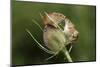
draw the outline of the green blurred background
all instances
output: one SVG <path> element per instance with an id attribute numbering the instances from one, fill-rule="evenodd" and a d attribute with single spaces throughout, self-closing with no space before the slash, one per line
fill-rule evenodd
<path id="1" fill-rule="evenodd" d="M 12 64 L 18 65 L 39 64 L 59 63 L 63 63 L 65 62 L 62 56 L 58 55 L 51 59 L 51 60 L 46 61 L 44 60 L 50 56 L 50 55 L 39 48 L 36 44 L 37 44 L 25 30 L 26 28 L 30 30 L 30 31 L 38 41 L 42 44 L 43 44 L 43 34 L 41 30 L 33 23 L 32 19 L 36 20 L 42 27 L 43 29 L 43 23 L 41 18 L 39 14 L 39 13 L 43 13 L 44 11 L 49 12 L 58 12 L 62 13 L 66 16 L 75 24 L 77 29 L 79 32 L 79 38 L 72 50 L 71 55 L 72 58 L 74 62 L 89 61 L 95 61 L 96 59 L 96 6 L 81 5 L 63 4 L 55 4 L 45 3 L 31 2 L 13 1 L 12 2 L 12 35 Z"/>

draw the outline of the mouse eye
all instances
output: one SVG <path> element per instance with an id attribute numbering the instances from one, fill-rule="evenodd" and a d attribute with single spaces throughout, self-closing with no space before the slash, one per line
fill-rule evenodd
<path id="1" fill-rule="evenodd" d="M 61 17 L 62 17 L 62 14 L 58 15 Z"/>

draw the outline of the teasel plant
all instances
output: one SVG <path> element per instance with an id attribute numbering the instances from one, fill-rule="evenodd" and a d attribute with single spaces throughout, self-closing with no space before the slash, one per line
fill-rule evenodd
<path id="1" fill-rule="evenodd" d="M 47 47 L 45 47 L 41 44 L 36 39 L 28 29 L 26 29 L 26 31 L 32 38 L 37 44 L 41 49 L 50 54 L 52 55 L 45 60 L 48 60 L 52 58 L 61 52 L 63 53 L 65 57 L 63 58 L 66 58 L 66 63 L 67 61 L 69 62 L 73 62 L 72 57 L 71 59 L 70 53 L 72 48 L 72 44 L 71 47 L 68 49 L 66 48 L 68 45 L 76 41 L 78 37 L 78 33 L 79 34 L 77 30 L 75 28 L 74 24 L 67 18 L 66 17 L 66 16 L 60 13 L 54 12 L 50 13 L 44 12 L 45 15 L 43 16 L 40 12 L 40 15 L 43 21 L 44 27 L 44 29 L 41 28 L 43 27 L 39 26 L 41 25 L 36 22 L 38 21 L 32 20 L 39 28 L 40 28 L 43 33 L 43 37 L 44 45 Z M 61 23 L 64 23 L 64 26 L 61 25 Z"/>

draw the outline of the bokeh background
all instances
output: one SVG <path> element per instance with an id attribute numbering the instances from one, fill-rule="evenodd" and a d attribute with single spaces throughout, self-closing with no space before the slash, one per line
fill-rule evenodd
<path id="1" fill-rule="evenodd" d="M 37 21 L 41 26 L 43 29 L 43 24 L 42 20 L 40 16 L 40 13 L 43 13 L 44 11 L 49 12 L 58 12 L 62 13 L 70 19 L 76 26 L 76 28 L 79 32 L 79 38 L 77 42 L 75 43 L 73 48 L 70 54 L 74 62 L 78 62 L 95 61 L 96 59 L 96 6 L 90 5 L 83 5 L 65 4 L 59 4 L 51 3 L 53 4 L 48 3 L 32 2 L 14 1 L 12 1 L 12 20 L 11 24 L 12 26 L 12 51 L 12 64 L 17 65 L 25 65 L 34 64 L 32 65 L 40 64 L 44 64 L 61 63 L 65 63 L 65 62 L 61 54 L 58 55 L 51 59 L 47 61 L 44 60 L 50 56 L 51 55 L 41 50 L 37 45 L 37 44 L 25 30 L 26 28 L 30 30 L 30 31 L 37 40 L 42 44 L 44 44 L 43 41 L 43 32 L 33 23 L 33 19 Z"/>

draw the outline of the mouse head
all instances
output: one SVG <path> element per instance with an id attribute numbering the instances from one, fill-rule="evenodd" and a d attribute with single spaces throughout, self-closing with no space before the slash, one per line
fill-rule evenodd
<path id="1" fill-rule="evenodd" d="M 45 11 L 45 16 L 43 17 L 43 21 L 45 25 L 51 25 L 55 27 L 57 27 L 58 23 L 62 22 L 63 20 L 64 22 L 65 16 L 63 14 L 55 12 L 50 13 L 46 13 Z"/>

